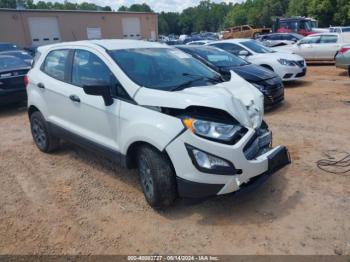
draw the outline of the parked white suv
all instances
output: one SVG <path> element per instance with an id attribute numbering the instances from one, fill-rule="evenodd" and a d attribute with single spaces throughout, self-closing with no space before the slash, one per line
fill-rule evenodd
<path id="1" fill-rule="evenodd" d="M 142 187 L 147 201 L 153 207 L 157 208 L 170 205 L 177 197 L 203 197 L 231 193 L 251 184 L 255 184 L 290 163 L 288 151 L 282 146 L 271 148 L 272 136 L 263 120 L 263 95 L 254 87 L 233 72 L 231 82 L 223 82 L 218 74 L 188 55 L 174 48 L 155 43 L 125 40 L 102 40 L 58 44 L 39 48 L 33 69 L 29 72 L 27 82 L 28 110 L 33 138 L 38 148 L 44 152 L 50 152 L 58 147 L 60 139 L 65 139 L 107 155 L 129 168 L 138 168 Z"/>
<path id="2" fill-rule="evenodd" d="M 250 62 L 254 64 L 262 66 L 268 69 L 273 71 L 281 77 L 283 81 L 291 81 L 300 79 L 306 75 L 307 70 L 307 66 L 304 59 L 298 55 L 288 53 L 278 52 L 269 48 L 254 40 L 248 39 L 229 39 L 231 40 L 218 41 L 209 43 L 208 45 L 214 46 L 229 52 L 235 55 L 240 56 Z"/>

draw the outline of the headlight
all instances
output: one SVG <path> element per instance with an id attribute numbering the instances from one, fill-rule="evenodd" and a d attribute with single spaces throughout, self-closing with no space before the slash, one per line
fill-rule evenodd
<path id="1" fill-rule="evenodd" d="M 201 120 L 190 118 L 186 118 L 182 120 L 185 126 L 193 132 L 199 136 L 221 141 L 228 142 L 235 138 L 239 133 L 242 129 L 242 126 L 238 125 L 227 124 L 219 123 L 208 121 Z"/>
<path id="2" fill-rule="evenodd" d="M 278 59 L 278 61 L 281 65 L 288 66 L 296 66 L 295 62 L 290 60 L 284 59 Z"/>

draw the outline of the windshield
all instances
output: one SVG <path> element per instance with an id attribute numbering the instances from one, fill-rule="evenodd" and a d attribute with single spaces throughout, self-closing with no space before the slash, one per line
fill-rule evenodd
<path id="1" fill-rule="evenodd" d="M 242 45 L 248 48 L 254 52 L 257 53 L 274 53 L 275 51 L 271 49 L 260 44 L 253 40 L 251 40 L 249 41 L 241 42 Z"/>
<path id="2" fill-rule="evenodd" d="M 0 44 L 0 52 L 3 51 L 17 50 L 17 46 L 13 44 L 9 44 L 5 43 L 6 44 Z"/>
<path id="3" fill-rule="evenodd" d="M 312 31 L 312 25 L 311 21 L 304 20 L 300 22 L 300 29 L 304 29 L 304 30 L 309 32 Z"/>
<path id="4" fill-rule="evenodd" d="M 28 67 L 28 65 L 23 61 L 15 57 L 4 56 L 0 56 L 0 69 L 1 71 L 8 70 L 16 69 L 26 67 Z"/>
<path id="5" fill-rule="evenodd" d="M 234 67 L 241 66 L 249 64 L 247 61 L 232 54 L 222 50 L 213 48 L 198 49 L 194 49 L 193 52 L 216 66 L 221 67 Z"/>
<path id="6" fill-rule="evenodd" d="M 144 87 L 167 91 L 175 90 L 177 87 L 182 86 L 185 88 L 192 86 L 214 85 L 212 79 L 219 77 L 219 75 L 200 62 L 180 50 L 167 48 L 144 48 L 142 49 L 130 49 L 110 51 L 111 56 L 129 78 L 137 84 Z"/>

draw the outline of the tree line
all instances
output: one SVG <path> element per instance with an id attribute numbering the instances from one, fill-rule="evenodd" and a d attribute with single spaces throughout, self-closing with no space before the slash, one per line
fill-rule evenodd
<path id="1" fill-rule="evenodd" d="M 218 31 L 228 27 L 247 24 L 260 27 L 272 27 L 275 19 L 279 17 L 302 16 L 311 17 L 318 20 L 320 27 L 328 27 L 332 25 L 340 25 L 338 26 L 350 25 L 350 0 L 247 0 L 242 3 L 231 4 L 221 3 L 215 3 L 208 0 L 204 0 L 196 7 L 184 9 L 182 13 L 168 13 L 162 12 L 159 16 L 159 33 L 164 34 L 174 33 L 176 34 L 206 31 Z"/>
<path id="2" fill-rule="evenodd" d="M 159 13 L 159 33 L 167 35 L 171 33 L 178 34 L 206 31 L 218 31 L 228 27 L 245 24 L 262 27 L 272 27 L 274 19 L 278 17 L 301 16 L 311 17 L 319 20 L 319 27 L 328 27 L 331 25 L 350 25 L 350 0 L 247 0 L 242 3 L 215 3 L 208 0 L 202 0 L 198 6 L 185 9 L 181 13 L 173 12 L 163 12 Z M 84 2 L 80 4 L 68 2 L 67 0 L 62 3 L 40 1 L 34 4 L 33 0 L 0 0 L 0 8 L 14 8 L 19 7 L 31 9 L 81 10 L 95 10 L 112 11 L 111 6 L 106 6 L 102 7 L 91 3 Z M 134 4 L 128 7 L 124 6 L 119 7 L 118 11 L 147 12 L 153 12 L 150 6 L 145 3 L 143 4 Z"/>

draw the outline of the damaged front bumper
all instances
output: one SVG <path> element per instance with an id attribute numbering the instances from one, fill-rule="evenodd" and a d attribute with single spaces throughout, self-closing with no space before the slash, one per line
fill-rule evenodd
<path id="1" fill-rule="evenodd" d="M 236 145 L 227 145 L 209 141 L 194 135 L 190 132 L 186 132 L 168 146 L 167 151 L 173 163 L 177 176 L 178 192 L 181 197 L 196 198 L 203 198 L 211 196 L 227 194 L 254 188 L 268 179 L 270 176 L 291 163 L 290 157 L 286 147 L 280 146 L 273 148 L 266 146 L 268 133 L 260 134 L 254 130 L 249 130 L 247 134 Z M 209 152 L 231 163 L 237 172 L 234 172 L 230 175 L 226 175 L 212 174 L 198 170 L 194 164 L 185 148 L 185 144 L 190 144 L 207 152 Z"/>

